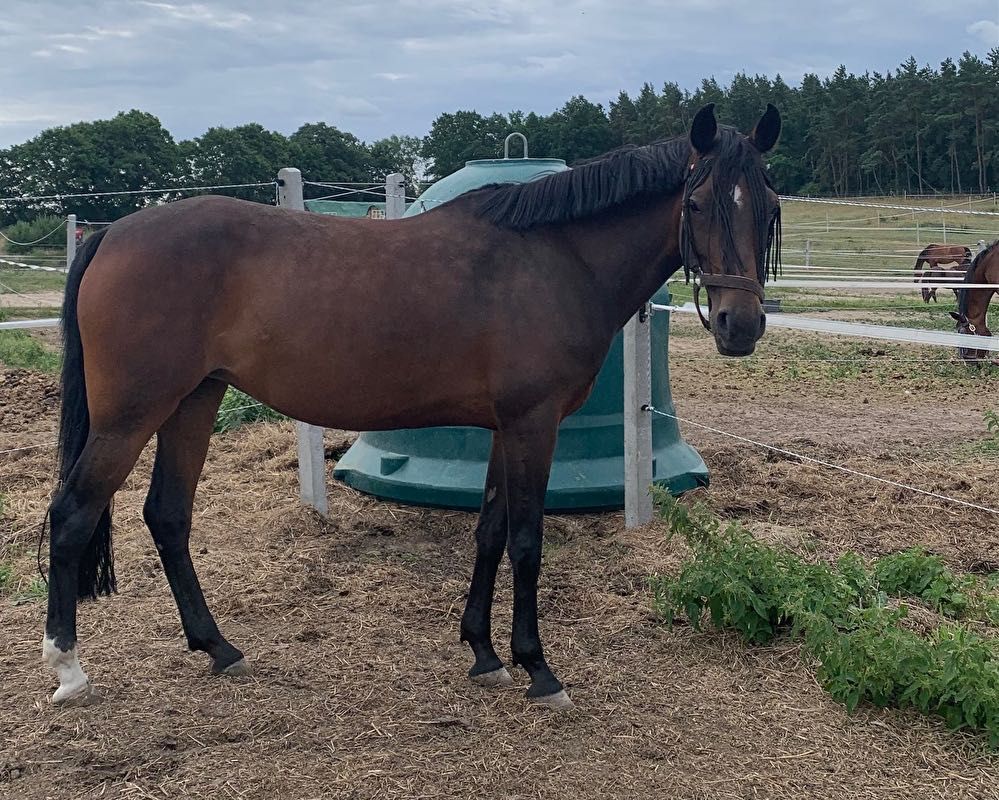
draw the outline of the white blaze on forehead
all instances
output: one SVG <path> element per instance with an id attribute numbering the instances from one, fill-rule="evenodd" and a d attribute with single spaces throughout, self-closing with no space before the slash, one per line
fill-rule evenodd
<path id="1" fill-rule="evenodd" d="M 742 192 L 740 186 L 737 184 L 733 189 L 732 193 L 732 197 L 734 202 L 738 208 L 742 208 Z"/>

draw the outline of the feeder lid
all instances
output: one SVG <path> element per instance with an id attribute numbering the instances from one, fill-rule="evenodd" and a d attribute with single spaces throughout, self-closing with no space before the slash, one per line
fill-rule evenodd
<path id="1" fill-rule="evenodd" d="M 553 158 L 529 158 L 527 140 L 523 134 L 516 132 L 509 135 L 504 142 L 504 158 L 471 160 L 466 162 L 464 167 L 434 183 L 423 192 L 416 201 L 411 204 L 403 216 L 409 217 L 434 208 L 468 191 L 496 183 L 521 183 L 531 181 L 569 169 L 564 160 Z M 523 141 L 524 157 L 511 159 L 509 152 L 511 139 L 518 137 Z"/>

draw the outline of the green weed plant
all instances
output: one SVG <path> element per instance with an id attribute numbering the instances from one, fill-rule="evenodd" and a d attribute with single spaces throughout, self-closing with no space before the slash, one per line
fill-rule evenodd
<path id="1" fill-rule="evenodd" d="M 737 631 L 750 644 L 765 644 L 782 635 L 801 641 L 823 686 L 852 713 L 862 702 L 881 707 L 913 708 L 924 714 L 942 717 L 950 728 L 971 730 L 984 734 L 992 748 L 999 747 L 999 654 L 995 640 L 970 629 L 967 621 L 997 624 L 999 603 L 991 582 L 955 574 L 937 557 L 916 548 L 884 557 L 867 566 L 856 553 L 847 553 L 834 563 L 809 563 L 790 551 L 761 544 L 737 523 L 724 525 L 702 506 L 687 507 L 664 492 L 656 492 L 657 507 L 674 535 L 683 538 L 693 553 L 675 576 L 654 576 L 651 581 L 656 609 L 668 625 L 682 614 L 696 630 L 708 619 L 715 627 Z M 915 598 L 937 611 L 945 620 L 926 635 L 903 625 L 910 607 L 894 598 Z"/>

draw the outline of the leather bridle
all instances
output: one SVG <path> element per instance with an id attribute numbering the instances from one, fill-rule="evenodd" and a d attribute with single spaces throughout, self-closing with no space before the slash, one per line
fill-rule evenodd
<path id="1" fill-rule="evenodd" d="M 693 268 L 694 278 L 693 298 L 696 310 L 704 328 L 710 332 L 711 328 L 710 322 L 703 314 L 699 300 L 699 291 L 702 286 L 706 289 L 711 287 L 730 288 L 751 292 L 757 296 L 762 303 L 765 298 L 765 291 L 758 281 L 741 276 L 719 275 L 704 273 L 698 268 Z M 707 301 L 710 315 L 710 295 Z"/>
<path id="2" fill-rule="evenodd" d="M 765 296 L 765 291 L 759 280 L 737 275 L 715 274 L 703 272 L 696 258 L 696 249 L 693 245 L 692 234 L 688 233 L 686 219 L 688 201 L 692 190 L 704 180 L 705 175 L 695 183 L 692 179 L 696 164 L 690 166 L 691 176 L 687 182 L 682 203 L 680 232 L 681 238 L 681 251 L 684 256 L 685 267 L 688 271 L 688 279 L 691 275 L 694 281 L 693 296 L 694 304 L 703 327 L 710 332 L 712 328 L 709 320 L 702 311 L 699 294 L 701 288 L 728 288 L 751 292 L 763 303 Z M 764 259 L 769 245 L 769 234 L 768 245 L 762 252 Z M 708 308 L 710 316 L 710 295 L 708 295 Z M 683 242 L 689 237 L 690 241 Z"/>

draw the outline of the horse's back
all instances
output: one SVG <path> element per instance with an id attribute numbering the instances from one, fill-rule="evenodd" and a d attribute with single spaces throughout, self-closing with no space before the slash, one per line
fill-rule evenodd
<path id="1" fill-rule="evenodd" d="M 558 307 L 573 308 L 566 263 L 533 241 L 456 211 L 441 210 L 405 220 L 351 220 L 293 211 L 221 197 L 200 197 L 141 212 L 113 225 L 85 277 L 80 296 L 81 331 L 104 375 L 130 376 L 157 386 L 172 381 L 188 393 L 207 375 L 219 377 L 294 417 L 332 426 L 360 429 L 441 423 L 494 425 L 496 399 L 531 384 L 540 392 L 572 377 L 560 374 L 560 355 L 573 349 L 568 343 L 590 336 L 573 317 L 559 323 L 551 317 Z M 110 343 L 133 342 L 131 349 Z"/>

